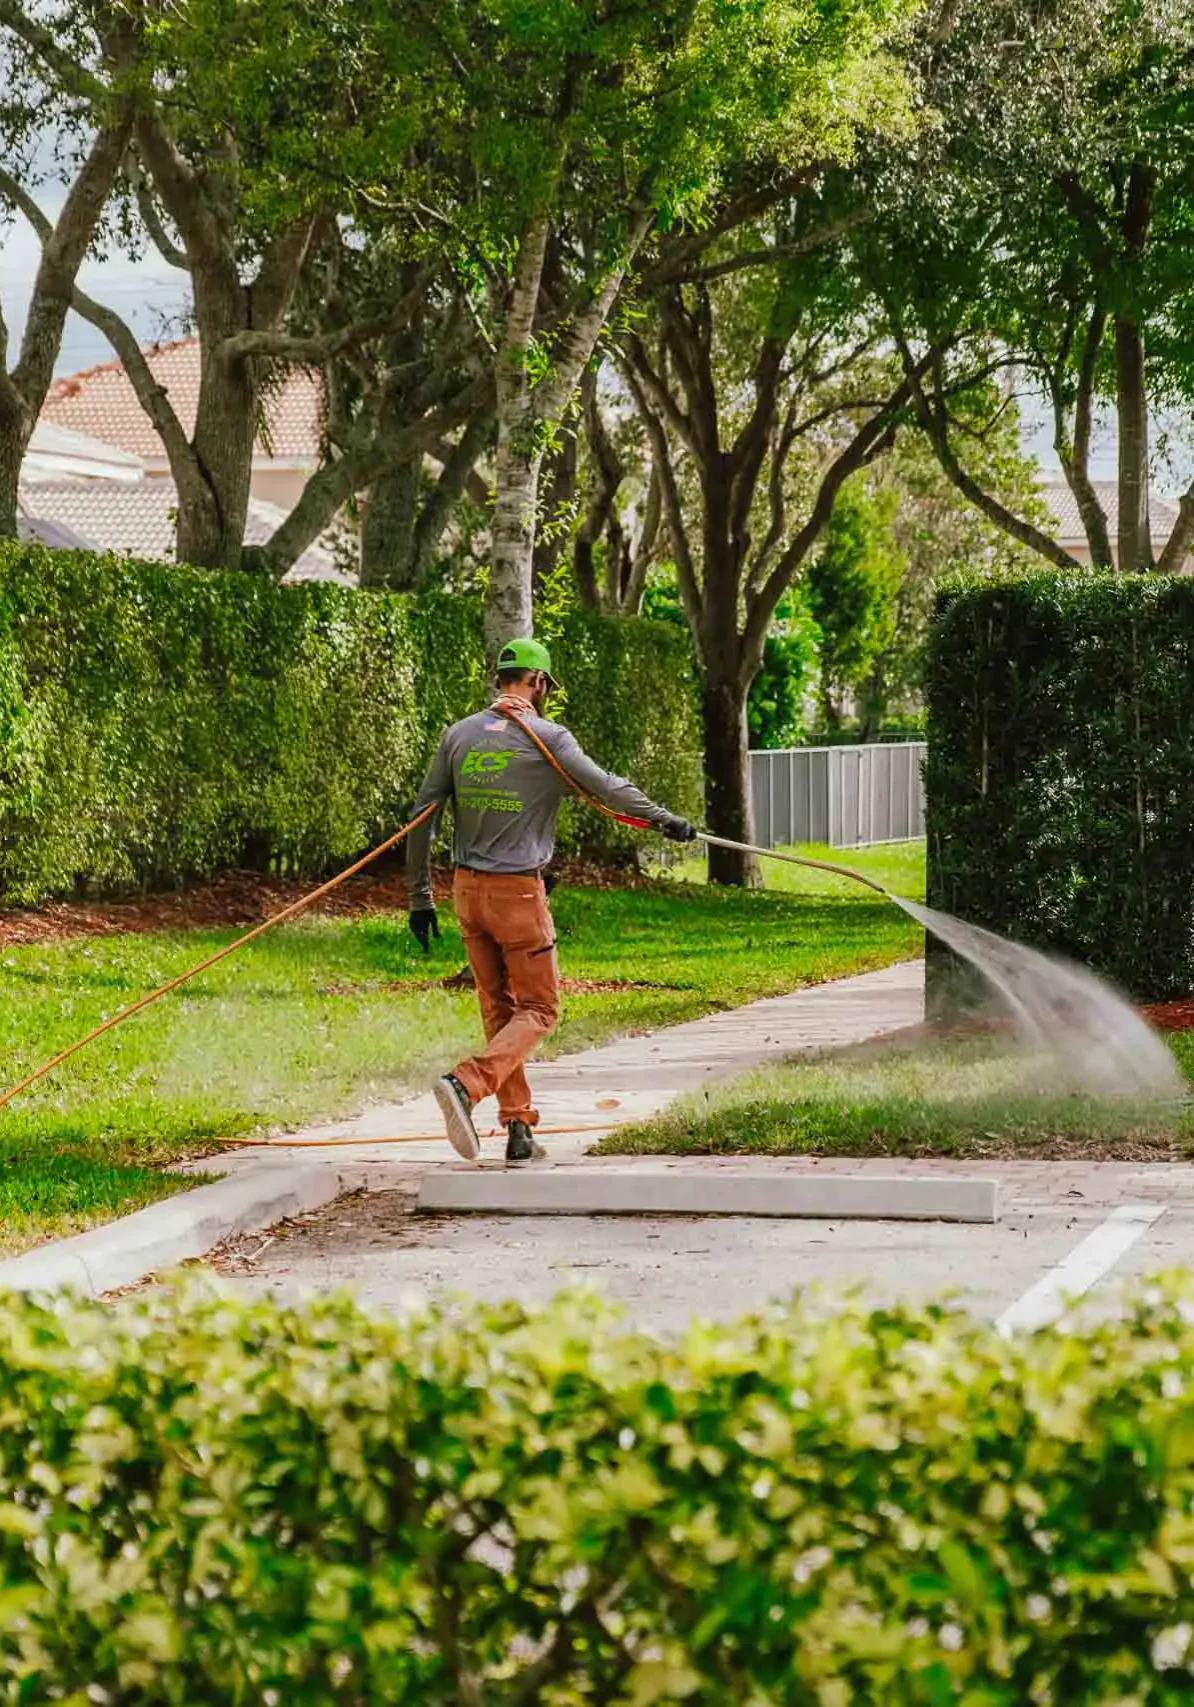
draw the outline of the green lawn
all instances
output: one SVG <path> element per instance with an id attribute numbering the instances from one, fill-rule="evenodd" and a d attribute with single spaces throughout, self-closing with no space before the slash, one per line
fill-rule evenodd
<path id="1" fill-rule="evenodd" d="M 1050 1095 L 1044 1078 L 1034 1094 L 1031 1067 L 996 1040 L 925 1044 L 875 1044 L 743 1075 L 686 1101 L 649 1123 L 621 1131 L 602 1143 L 602 1153 L 748 1154 L 841 1156 L 1088 1157 L 1099 1159 L 1181 1159 L 1194 1152 L 1194 1109 L 1150 1106 Z M 1170 1041 L 1188 1074 L 1194 1066 L 1194 1038 L 1180 1034 Z"/>
<path id="2" fill-rule="evenodd" d="M 426 962 L 406 932 L 404 915 L 301 920 L 279 930 L 109 1034 L 0 1113 L 0 1255 L 141 1205 L 181 1184 L 159 1168 L 219 1148 L 216 1141 L 348 1112 L 416 1089 L 477 1044 L 478 1029 L 473 995 L 418 986 L 458 970 L 464 953 L 449 913 L 442 938 Z M 921 952 L 922 936 L 899 912 L 871 893 L 830 878 L 792 884 L 790 868 L 772 865 L 783 891 L 746 894 L 668 883 L 635 890 L 562 889 L 553 897 L 565 977 L 662 986 L 571 996 L 551 1051 L 573 1050 L 627 1031 L 646 1030 L 805 984 L 880 966 Z M 0 955 L 0 1060 L 9 1084 L 113 1012 L 230 939 L 231 930 L 87 939 L 53 947 L 12 948 Z M 874 869 L 902 857 L 910 874 L 916 857 L 878 850 L 857 860 Z"/>

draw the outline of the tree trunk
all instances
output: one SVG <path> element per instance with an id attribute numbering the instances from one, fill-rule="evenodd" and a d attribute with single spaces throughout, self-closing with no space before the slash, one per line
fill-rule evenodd
<path id="1" fill-rule="evenodd" d="M 1143 338 L 1133 320 L 1119 315 L 1115 321 L 1118 433 L 1118 567 L 1122 573 L 1148 570 L 1153 563 L 1149 509 L 1148 419 Z"/>
<path id="2" fill-rule="evenodd" d="M 606 537 L 605 586 L 602 607 L 611 614 L 620 614 L 622 610 L 622 591 L 630 576 L 630 557 L 628 544 L 616 510 L 610 513 Z"/>
<path id="3" fill-rule="evenodd" d="M 1091 555 L 1092 566 L 1109 570 L 1114 564 L 1107 519 L 1093 483 L 1088 475 L 1075 472 L 1068 482 L 1075 498 Z M 1070 475 L 1070 471 L 1063 466 L 1063 471 Z"/>
<path id="4" fill-rule="evenodd" d="M 178 562 L 198 567 L 222 569 L 241 568 L 248 509 L 251 469 L 249 456 L 238 469 L 230 446 L 229 453 L 206 467 L 206 479 L 200 493 L 179 491 L 176 556 Z"/>
<path id="5" fill-rule="evenodd" d="M 1094 412 L 1093 408 L 1096 374 L 1106 328 L 1107 315 L 1100 303 L 1095 302 L 1088 319 L 1080 366 L 1075 410 L 1072 452 L 1067 449 L 1062 411 L 1058 408 L 1056 446 L 1063 469 L 1078 506 L 1094 566 L 1107 569 L 1114 566 L 1107 518 L 1090 476 L 1090 459 Z"/>
<path id="6" fill-rule="evenodd" d="M 707 827 L 713 834 L 741 842 L 754 842 L 745 692 L 734 682 L 715 683 L 710 679 L 703 692 Z M 762 876 L 757 857 L 711 846 L 708 851 L 710 882 L 732 886 L 761 887 Z"/>
<path id="7" fill-rule="evenodd" d="M 858 697 L 859 726 L 857 740 L 864 744 L 876 741 L 881 732 L 886 713 L 889 694 L 882 659 L 876 661 L 862 691 Z"/>
<path id="8" fill-rule="evenodd" d="M 17 362 L 11 374 L 7 370 L 8 334 L 0 312 L 0 537 L 16 537 L 19 477 L 24 456 L 51 383 L 77 278 L 117 173 L 131 127 L 131 111 L 126 105 L 119 120 L 98 130 L 53 225 L 30 195 L 17 202 L 41 243 L 41 258 L 33 283 Z M 123 44 L 113 37 L 113 45 L 123 50 Z"/>
<path id="9" fill-rule="evenodd" d="M 591 492 L 574 539 L 574 573 L 580 602 L 584 608 L 596 611 L 602 609 L 602 592 L 598 583 L 595 550 L 612 523 L 616 529 L 616 498 L 625 473 L 606 428 L 600 405 L 597 368 L 588 367 L 582 376 L 580 385 L 581 413 L 589 451 Z M 614 549 L 614 539 L 606 538 L 607 552 Z"/>
<path id="10" fill-rule="evenodd" d="M 1179 513 L 1157 566 L 1159 573 L 1183 573 L 1194 541 L 1194 484 L 1182 494 L 1179 503 Z"/>
<path id="11" fill-rule="evenodd" d="M 601 609 L 594 555 L 594 541 L 589 536 L 587 528 L 582 527 L 574 543 L 573 567 L 579 604 L 586 610 L 595 611 Z"/>
<path id="12" fill-rule="evenodd" d="M 360 563 L 360 586 L 410 591 L 414 585 L 414 530 L 421 472 L 417 463 L 412 462 L 390 471 L 374 482 L 369 491 L 361 526 Z"/>
<path id="13" fill-rule="evenodd" d="M 17 537 L 18 493 L 20 472 L 29 436 L 24 413 L 17 398 L 0 396 L 0 538 L 13 538 Z"/>
<path id="14" fill-rule="evenodd" d="M 254 357 L 223 355 L 222 342 L 245 329 L 247 300 L 230 253 L 191 267 L 201 351 L 200 380 L 188 468 L 173 467 L 179 494 L 177 537 L 177 560 L 200 567 L 239 569 L 247 520 L 258 419 L 259 384 Z"/>
<path id="15" fill-rule="evenodd" d="M 243 252 L 249 227 L 245 225 L 236 148 L 227 134 L 221 134 L 205 149 L 200 170 L 184 155 L 166 117 L 172 108 L 139 103 L 134 135 L 140 159 L 182 241 L 183 263 L 190 276 L 202 360 L 194 428 L 189 441 L 173 408 L 164 424 L 155 418 L 153 380 L 145 373 L 137 392 L 163 438 L 178 491 L 177 555 L 180 561 L 211 568 L 241 568 L 250 495 L 265 353 L 232 343 L 246 335 L 275 332 L 285 322 L 317 222 L 313 214 L 299 216 L 265 243 L 253 278 L 244 278 Z M 261 567 L 264 553 L 255 549 L 245 561 Z M 127 325 L 117 331 L 132 342 Z"/>
<path id="16" fill-rule="evenodd" d="M 484 633 L 487 650 L 493 658 L 507 641 L 533 633 L 532 583 L 538 484 L 542 452 L 523 443 L 529 432 L 529 422 L 521 418 L 513 427 L 499 418 L 495 479 L 496 492 L 492 528 L 492 564 L 485 610 Z"/>
<path id="17" fill-rule="evenodd" d="M 501 347 L 497 354 L 494 378 L 497 420 L 493 515 L 491 525 L 491 571 L 484 612 L 484 641 L 491 660 L 509 640 L 533 634 L 533 562 L 542 443 L 537 434 L 537 423 L 528 370 L 540 289 L 550 235 L 550 219 L 544 210 L 529 219 L 521 236 Z"/>
<path id="18" fill-rule="evenodd" d="M 246 528 L 258 418 L 258 389 L 253 358 L 224 358 L 218 353 L 221 340 L 243 328 L 243 306 L 237 301 L 234 316 L 222 316 L 203 338 L 199 397 L 192 447 L 210 497 L 204 505 L 179 504 L 178 560 L 203 567 L 239 569 Z"/>
<path id="19" fill-rule="evenodd" d="M 650 567 L 653 561 L 662 523 L 662 485 L 657 465 L 652 462 L 643 521 L 639 535 L 620 581 L 618 611 L 624 615 L 640 615 Z"/>

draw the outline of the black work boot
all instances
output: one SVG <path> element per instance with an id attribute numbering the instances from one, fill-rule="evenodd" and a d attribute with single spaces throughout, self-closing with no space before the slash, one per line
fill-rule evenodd
<path id="1" fill-rule="evenodd" d="M 443 1115 L 448 1139 L 457 1152 L 466 1160 L 476 1160 L 480 1153 L 480 1143 L 472 1118 L 472 1102 L 464 1086 L 454 1073 L 446 1073 L 434 1084 L 433 1093 Z"/>
<path id="2" fill-rule="evenodd" d="M 505 1159 L 508 1166 L 543 1160 L 546 1155 L 544 1148 L 535 1141 L 532 1128 L 525 1121 L 515 1120 L 508 1123 L 508 1140 Z"/>

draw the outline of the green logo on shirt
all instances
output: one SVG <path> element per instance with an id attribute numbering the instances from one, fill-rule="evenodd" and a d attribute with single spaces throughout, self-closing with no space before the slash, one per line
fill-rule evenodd
<path id="1" fill-rule="evenodd" d="M 490 775 L 498 775 L 504 772 L 512 755 L 508 750 L 498 752 L 474 749 L 465 754 L 461 769 L 463 776 Z"/>

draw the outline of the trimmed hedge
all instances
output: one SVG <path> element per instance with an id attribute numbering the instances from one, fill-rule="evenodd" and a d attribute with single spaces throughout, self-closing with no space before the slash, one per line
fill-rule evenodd
<path id="1" fill-rule="evenodd" d="M 368 1317 L 344 1299 L 289 1309 L 191 1293 L 104 1305 L 0 1300 L 0 1703 L 112 1703 L 127 1707 L 370 1707 L 390 1701 L 429 1707 L 742 1702 L 797 1707 L 1178 1706 L 1194 1688 L 1194 1304 L 1174 1287 L 1144 1291 L 1133 1310 L 1078 1334 L 1048 1332 L 1016 1344 L 942 1309 L 819 1314 L 798 1305 L 724 1328 L 696 1327 L 677 1345 L 626 1332 L 589 1299 L 416 1314 L 404 1323 Z"/>
<path id="2" fill-rule="evenodd" d="M 486 687 L 478 607 L 440 595 L 417 599 L 357 593 L 322 583 L 279 588 L 264 580 L 0 542 L 0 896 L 24 903 L 73 892 L 166 886 L 238 865 L 312 876 L 347 861 L 402 822 L 443 725 L 483 704 Z M 692 660 L 684 638 L 662 624 L 569 615 L 555 648 L 576 734 L 604 764 L 625 771 L 680 812 L 693 811 L 699 798 L 700 743 Z M 632 846 L 628 833 L 589 813 L 566 825 L 563 843 L 572 850 L 609 858 Z"/>
<path id="3" fill-rule="evenodd" d="M 1042 574 L 1003 584 L 954 585 L 941 596 L 926 661 L 929 756 L 926 771 L 930 903 L 1024 941 L 1057 950 L 1095 967 L 1141 1000 L 1184 996 L 1194 990 L 1194 583 L 1190 579 L 1092 574 Z"/>

